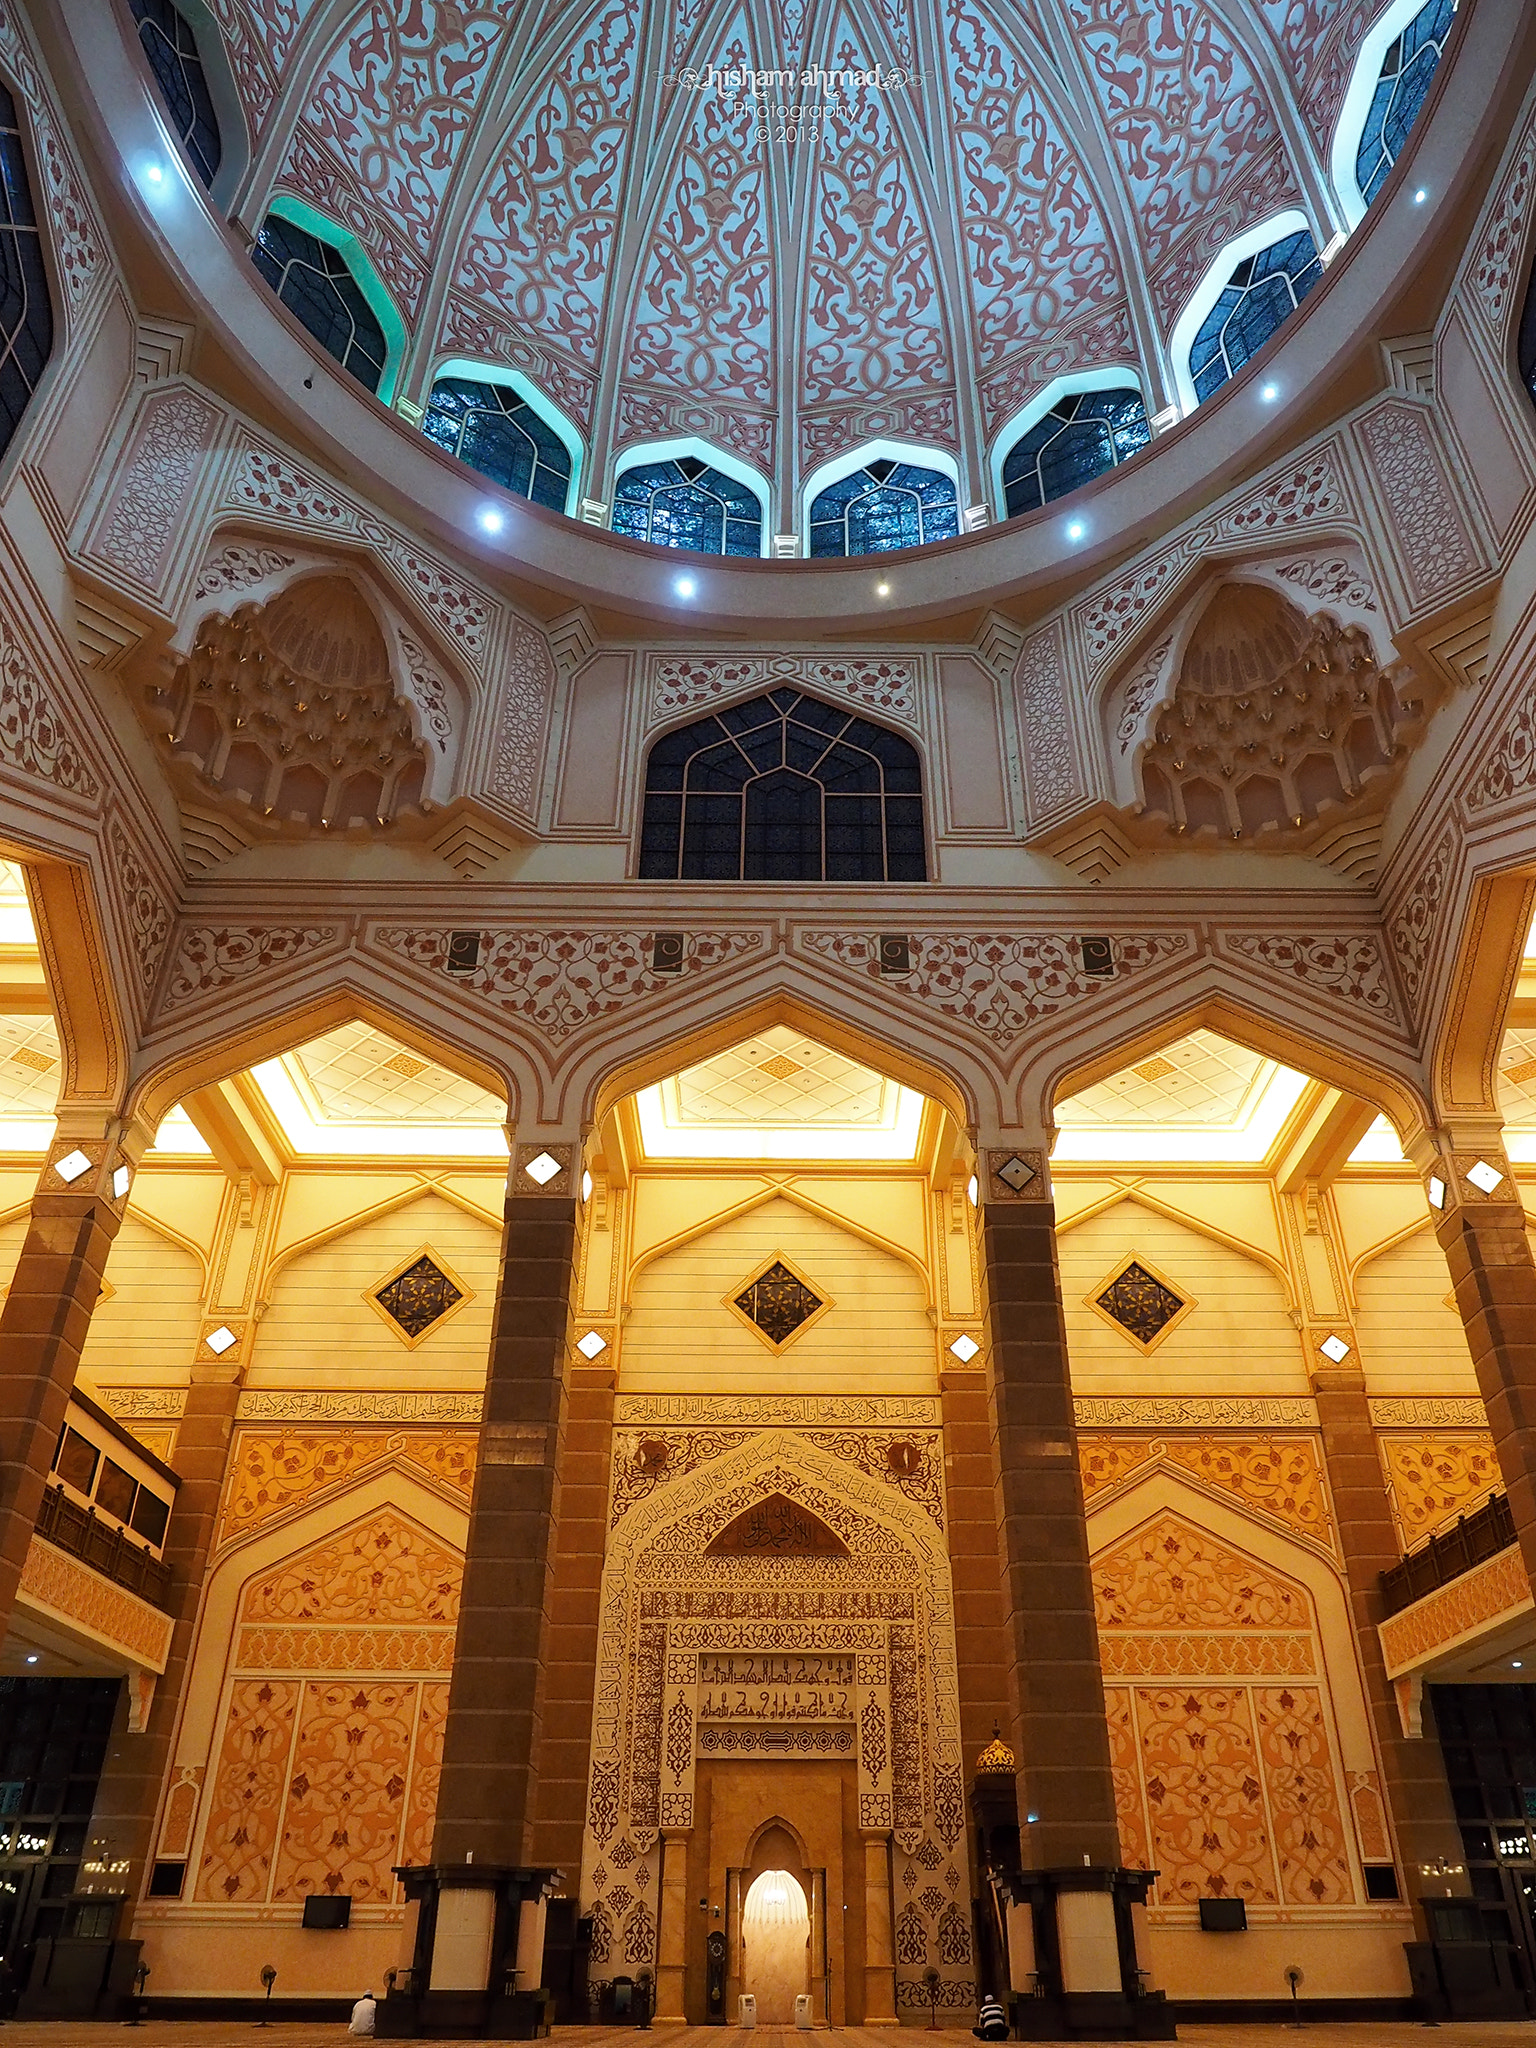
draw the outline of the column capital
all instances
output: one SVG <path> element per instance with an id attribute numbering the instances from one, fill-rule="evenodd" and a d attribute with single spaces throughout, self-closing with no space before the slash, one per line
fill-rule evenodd
<path id="1" fill-rule="evenodd" d="M 98 1201 L 120 1219 L 126 1207 L 135 1171 L 154 1133 L 139 1120 L 92 1107 L 64 1106 L 58 1112 L 55 1132 L 39 1174 L 34 1209 L 73 1209 Z"/>
<path id="2" fill-rule="evenodd" d="M 1408 1144 L 1408 1154 L 1423 1179 L 1430 1210 L 1440 1217 L 1455 1209 L 1474 1210 L 1521 1205 L 1521 1199 L 1503 1141 L 1503 1125 L 1495 1119 L 1489 1119 L 1419 1132 Z"/>
<path id="3" fill-rule="evenodd" d="M 536 1129 L 531 1135 L 509 1130 L 510 1155 L 507 1185 L 508 1199 L 544 1199 L 569 1202 L 578 1198 L 582 1191 L 584 1160 L 580 1136 L 567 1132 L 545 1136 Z"/>
<path id="4" fill-rule="evenodd" d="M 978 1206 L 982 1208 L 1051 1204 L 1053 1194 L 1049 1168 L 1049 1142 L 1041 1132 L 1005 1131 L 988 1134 L 977 1150 L 976 1173 Z"/>

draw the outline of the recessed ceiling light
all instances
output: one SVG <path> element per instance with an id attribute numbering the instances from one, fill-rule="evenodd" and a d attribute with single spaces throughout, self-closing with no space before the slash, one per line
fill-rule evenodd
<path id="1" fill-rule="evenodd" d="M 505 518 L 501 510 L 493 506 L 488 506 L 481 509 L 478 515 L 478 521 L 483 531 L 492 535 L 500 533 L 505 526 Z"/>
<path id="2" fill-rule="evenodd" d="M 1421 205 L 1426 202 L 1428 195 L 1427 189 L 1420 187 L 1413 193 L 1413 203 L 1417 205 Z"/>
<path id="3" fill-rule="evenodd" d="M 1466 1173 L 1466 1179 L 1486 1194 L 1490 1194 L 1503 1180 L 1505 1176 L 1500 1170 L 1482 1159 L 1478 1159 Z"/>
<path id="4" fill-rule="evenodd" d="M 1260 397 L 1267 403 L 1274 403 L 1280 395 L 1278 385 L 1270 381 L 1261 387 Z"/>
<path id="5" fill-rule="evenodd" d="M 961 1332 L 949 1345 L 949 1351 L 963 1362 L 969 1362 L 980 1350 L 980 1345 L 967 1333 Z"/>
<path id="6" fill-rule="evenodd" d="M 205 1336 L 204 1341 L 208 1349 L 220 1356 L 239 1341 L 236 1334 L 227 1324 L 222 1324 Z"/>
<path id="7" fill-rule="evenodd" d="M 1337 1335 L 1330 1334 L 1319 1345 L 1319 1351 L 1333 1362 L 1339 1363 L 1350 1354 L 1351 1346 Z"/>
<path id="8" fill-rule="evenodd" d="M 1080 541 L 1085 537 L 1086 527 L 1082 520 L 1072 520 L 1067 526 L 1066 530 L 1068 538 L 1074 541 Z"/>
<path id="9" fill-rule="evenodd" d="M 164 180 L 164 169 L 158 161 L 151 160 L 144 165 L 144 175 L 146 182 L 153 186 L 160 186 Z"/>
<path id="10" fill-rule="evenodd" d="M 55 1162 L 54 1171 L 67 1185 L 71 1184 L 90 1168 L 91 1162 L 88 1156 L 78 1148 L 71 1151 Z"/>
<path id="11" fill-rule="evenodd" d="M 697 595 L 697 579 L 691 575 L 684 574 L 675 578 L 673 587 L 676 595 L 681 599 L 690 600 Z"/>
<path id="12" fill-rule="evenodd" d="M 25 1661 L 29 1664 L 34 1664 L 39 1661 L 38 1653 L 30 1653 L 26 1655 Z"/>
<path id="13" fill-rule="evenodd" d="M 890 592 L 890 586 L 888 582 L 880 582 L 875 587 L 875 594 L 883 598 L 889 596 Z"/>
<path id="14" fill-rule="evenodd" d="M 545 1185 L 562 1170 L 559 1162 L 546 1151 L 542 1151 L 532 1160 L 525 1163 L 524 1172 L 540 1186 Z"/>
<path id="15" fill-rule="evenodd" d="M 594 1359 L 607 1348 L 607 1340 L 595 1329 L 587 1332 L 578 1342 L 576 1348 L 589 1360 Z"/>
<path id="16" fill-rule="evenodd" d="M 1517 1669 L 1523 1668 L 1522 1659 L 1512 1659 L 1512 1668 Z"/>

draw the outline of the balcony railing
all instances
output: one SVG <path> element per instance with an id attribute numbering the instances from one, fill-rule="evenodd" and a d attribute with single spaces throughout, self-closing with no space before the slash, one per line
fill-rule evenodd
<path id="1" fill-rule="evenodd" d="M 168 1612 L 171 1569 L 118 1528 L 98 1517 L 92 1508 L 78 1504 L 57 1485 L 47 1486 L 35 1533 L 113 1581 Z"/>
<path id="2" fill-rule="evenodd" d="M 1379 1576 L 1388 1616 L 1398 1613 L 1428 1593 L 1452 1581 L 1515 1543 L 1516 1538 L 1512 1515 L 1506 1495 L 1496 1493 L 1471 1514 L 1460 1517 L 1454 1527 L 1438 1535 Z"/>

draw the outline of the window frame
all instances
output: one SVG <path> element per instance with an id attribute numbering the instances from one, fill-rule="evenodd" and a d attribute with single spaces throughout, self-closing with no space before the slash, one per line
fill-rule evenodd
<path id="1" fill-rule="evenodd" d="M 811 509 L 821 492 L 868 466 L 871 462 L 883 460 L 925 468 L 948 476 L 956 491 L 957 537 L 965 537 L 965 491 L 957 459 L 947 451 L 932 446 L 879 437 L 865 441 L 814 468 L 801 486 L 798 536 L 802 557 L 810 559 L 811 537 Z M 900 550 L 882 550 L 868 555 L 819 558 L 877 562 Z M 923 543 L 928 547 L 944 543 Z"/>
<path id="2" fill-rule="evenodd" d="M 500 386 L 511 391 L 537 413 L 546 426 L 565 447 L 571 466 L 564 516 L 574 517 L 579 507 L 586 468 L 586 442 L 575 424 L 533 379 L 510 366 L 461 357 L 447 357 L 434 365 L 425 386 L 422 403 L 423 420 L 430 405 L 431 392 L 439 381 L 450 378 Z M 454 456 L 448 458 L 481 480 L 488 490 L 503 491 L 509 498 L 517 495 Z M 532 505 L 532 501 L 519 498 L 518 503 Z"/>
<path id="3" fill-rule="evenodd" d="M 1001 523 L 1009 523 L 1003 472 L 1018 442 L 1066 397 L 1130 388 L 1138 390 L 1150 425 L 1155 409 L 1147 394 L 1147 381 L 1141 366 L 1128 363 L 1069 372 L 1055 378 L 1005 421 L 991 440 L 988 453 L 988 477 L 994 518 Z M 1038 510 L 1043 514 L 1064 500 L 1054 498 Z M 1040 514 L 1028 513 L 1018 517 L 1029 518 Z M 1106 476 L 1124 465 L 1117 464 Z"/>
<path id="4" fill-rule="evenodd" d="M 926 887 L 936 879 L 935 836 L 928 809 L 933 781 L 926 745 L 920 736 L 854 700 L 839 704 L 790 678 L 766 678 L 721 702 L 696 704 L 645 734 L 640 757 L 638 820 L 630 841 L 629 876 L 661 886 L 709 888 L 731 886 L 757 887 L 766 886 L 885 888 Z M 915 792 L 881 792 L 883 845 L 889 854 L 888 822 L 882 809 L 892 793 L 900 800 L 917 802 L 922 835 L 923 880 L 856 880 L 762 882 L 739 874 L 734 878 L 658 877 L 641 876 L 652 755 L 655 748 L 679 732 L 772 697 L 776 691 L 791 691 L 827 711 L 876 727 L 909 747 L 917 760 L 918 788 Z M 687 826 L 686 803 L 679 820 L 676 867 L 682 868 Z M 826 866 L 825 791 L 823 786 L 822 867 Z M 742 791 L 742 839 L 745 844 L 745 784 Z M 679 792 L 656 791 L 656 795 L 687 794 L 686 788 Z"/>
<path id="5" fill-rule="evenodd" d="M 756 498 L 760 509 L 759 560 L 772 556 L 774 523 L 771 508 L 772 493 L 768 480 L 748 462 L 695 435 L 684 435 L 629 444 L 612 459 L 604 516 L 605 526 L 610 532 L 618 485 L 630 470 L 654 463 L 684 459 L 699 460 L 742 486 Z M 751 558 L 722 555 L 703 558 L 725 562 Z M 663 549 L 663 553 L 690 553 L 695 551 Z M 618 535 L 621 540 L 634 537 Z"/>
<path id="6" fill-rule="evenodd" d="M 371 393 L 337 361 L 257 273 L 271 300 L 325 362 L 359 392 L 393 409 L 407 348 L 407 329 L 393 301 L 382 283 L 367 252 L 358 238 L 310 205 L 286 193 L 272 194 L 262 214 L 262 223 L 273 214 L 334 249 L 342 258 L 382 329 L 385 345 L 385 360 L 376 392 Z"/>
<path id="7" fill-rule="evenodd" d="M 218 124 L 221 143 L 221 163 L 210 188 L 188 167 L 189 187 L 221 217 L 227 216 L 250 167 L 251 146 L 244 105 L 229 65 L 223 34 L 205 0 L 172 0 L 192 31 Z M 154 117 L 167 138 L 167 147 L 179 167 L 187 161 L 180 141 L 173 132 L 139 36 L 139 26 L 129 7 L 118 0 L 119 12 L 142 68 Z"/>
<path id="8" fill-rule="evenodd" d="M 32 108 L 12 69 L 0 64 L 0 84 L 4 85 L 17 111 L 17 127 L 38 234 L 40 256 L 48 289 L 52 331 L 49 351 L 38 378 L 8 443 L 0 451 L 0 495 L 7 489 L 29 442 L 29 422 L 35 426 L 69 355 L 75 329 L 57 241 L 57 225 L 49 201 L 45 171 L 38 154 Z"/>
<path id="9" fill-rule="evenodd" d="M 1333 192 L 1343 212 L 1345 232 L 1352 232 L 1365 217 L 1369 207 L 1357 179 L 1357 157 L 1387 50 L 1423 9 L 1426 0 L 1393 0 L 1361 41 L 1334 127 L 1329 150 L 1329 175 Z M 1389 183 L 1403 159 L 1400 155 L 1388 176 Z M 1457 7 L 1458 20 L 1463 15 L 1465 2 Z M 1454 23 L 1447 40 L 1457 34 Z M 1436 89 L 1432 80 L 1430 94 Z"/>
<path id="10" fill-rule="evenodd" d="M 1325 243 L 1318 240 L 1318 228 L 1299 208 L 1288 208 L 1266 218 L 1224 244 L 1201 278 L 1175 322 L 1170 339 L 1170 354 L 1181 410 L 1186 417 L 1200 406 L 1190 362 L 1192 348 L 1207 315 L 1212 311 L 1229 283 L 1233 270 L 1247 258 L 1258 255 L 1296 232 L 1308 232 L 1320 252 Z M 1229 379 L 1212 398 L 1238 381 L 1240 377 Z"/>

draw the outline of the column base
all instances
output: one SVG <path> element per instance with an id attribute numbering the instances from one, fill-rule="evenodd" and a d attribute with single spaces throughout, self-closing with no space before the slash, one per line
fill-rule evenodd
<path id="1" fill-rule="evenodd" d="M 1178 2038 L 1173 2014 L 1160 1993 L 1127 2000 L 1119 1993 L 1080 1992 L 1043 1996 L 1014 1996 L 1010 2001 L 1010 2024 L 1013 2037 L 1024 2040 L 1173 2040 Z"/>
<path id="2" fill-rule="evenodd" d="M 542 1939 L 536 1945 L 525 1923 L 524 1905 L 541 1903 L 562 1874 L 553 1870 L 464 1864 L 396 1868 L 410 1903 L 417 1907 L 416 1938 L 411 1967 L 394 1972 L 385 1997 L 377 2004 L 375 2030 L 383 2038 L 411 2038 L 519 2040 L 546 2037 L 554 2019 L 554 1993 L 538 1984 L 519 1985 L 521 1975 L 542 1973 Z"/>
<path id="3" fill-rule="evenodd" d="M 470 1992 L 429 1990 L 419 1998 L 391 1995 L 376 2006 L 375 2034 L 385 2038 L 480 2038 L 500 2041 L 545 2038 L 552 2033 L 554 1994 L 541 1990 L 504 1996 Z"/>

